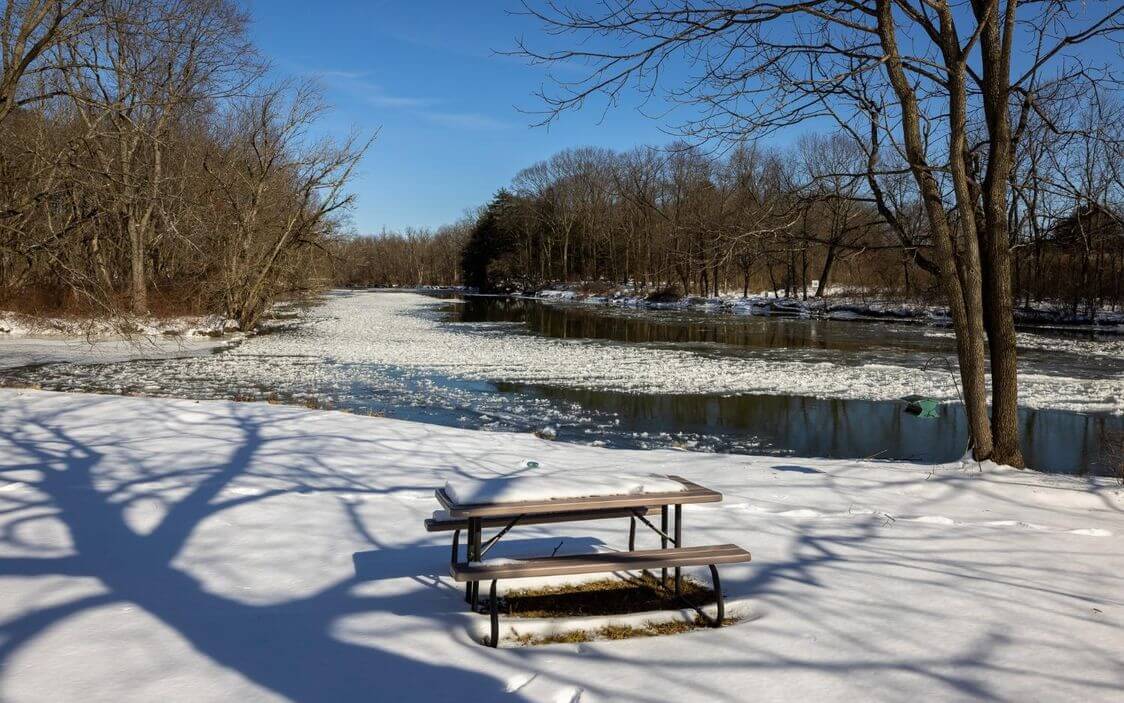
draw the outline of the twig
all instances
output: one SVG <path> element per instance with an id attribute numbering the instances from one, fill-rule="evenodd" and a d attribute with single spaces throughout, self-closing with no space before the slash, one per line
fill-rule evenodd
<path id="1" fill-rule="evenodd" d="M 967 407 L 960 390 L 959 383 L 953 370 L 951 362 L 948 357 L 938 355 L 932 357 L 923 365 L 922 370 L 927 371 L 931 362 L 936 361 L 943 361 L 950 376 L 959 401 L 967 413 Z M 969 432 L 968 441 L 964 452 L 967 453 L 972 449 L 972 437 L 970 429 Z M 982 474 L 982 463 L 975 457 L 973 452 L 973 459 L 975 459 L 979 470 Z"/>

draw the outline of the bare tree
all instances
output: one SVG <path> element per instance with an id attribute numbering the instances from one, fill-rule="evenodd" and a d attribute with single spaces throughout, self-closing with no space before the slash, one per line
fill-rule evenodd
<path id="1" fill-rule="evenodd" d="M 0 21 L 0 124 L 17 108 L 27 107 L 48 99 L 56 94 L 49 74 L 63 68 L 52 61 L 54 50 L 88 29 L 86 23 L 98 3 L 90 0 L 9 0 L 5 3 Z"/>
<path id="2" fill-rule="evenodd" d="M 80 117 L 90 136 L 89 142 L 107 197 L 114 209 L 129 249 L 131 306 L 134 314 L 147 311 L 147 258 L 166 183 L 165 145 L 172 130 L 206 110 L 214 100 L 240 92 L 255 78 L 253 49 L 245 37 L 246 16 L 228 0 L 170 0 L 158 3 L 147 0 L 106 0 L 98 27 L 69 49 L 69 62 L 83 69 L 65 72 Z"/>
<path id="3" fill-rule="evenodd" d="M 521 42 L 518 52 L 536 62 L 592 66 L 577 82 L 557 82 L 558 92 L 543 95 L 549 120 L 601 93 L 616 101 L 628 85 L 694 104 L 702 115 L 683 126 L 687 134 L 706 139 L 743 139 L 747 133 L 764 133 L 811 118 L 837 115 L 846 123 L 858 114 L 878 114 L 877 125 L 903 155 L 920 193 L 931 236 L 933 258 L 952 316 L 974 455 L 1021 467 L 1017 419 L 1017 382 L 1007 198 L 1013 146 L 1010 110 L 1020 100 L 1032 107 L 1044 83 L 1084 80 L 1097 70 L 1082 53 L 1083 43 L 1113 40 L 1124 28 L 1124 8 L 1072 2 L 1020 3 L 1016 0 L 974 0 L 965 8 L 940 0 L 916 3 L 909 0 L 791 0 L 743 3 L 606 0 L 594 11 L 548 1 L 544 10 L 525 6 L 552 34 L 572 38 L 572 49 L 541 52 Z M 692 80 L 665 86 L 662 69 L 679 56 L 696 68 Z M 984 360 L 990 354 L 993 408 L 989 423 Z M 1012 55 L 1030 52 L 1034 58 L 1014 76 Z M 978 144 L 969 141 L 974 125 L 984 137 Z M 1048 66 L 1059 67 L 1050 79 L 1043 78 Z"/>
<path id="4" fill-rule="evenodd" d="M 246 100 L 229 119 L 221 150 L 226 161 L 205 165 L 214 187 L 209 197 L 222 200 L 227 206 L 219 210 L 216 226 L 229 221 L 220 249 L 224 252 L 221 296 L 227 313 L 247 328 L 255 322 L 272 296 L 268 288 L 287 252 L 303 246 L 319 246 L 331 229 L 339 224 L 334 218 L 348 209 L 355 197 L 344 190 L 354 169 L 374 137 L 361 142 L 356 134 L 339 144 L 327 139 L 309 141 L 308 130 L 326 108 L 314 87 L 304 83 L 295 87 L 282 86 Z"/>
<path id="5" fill-rule="evenodd" d="M 279 91 L 261 86 L 264 68 L 246 34 L 247 16 L 236 0 L 18 0 L 4 4 L 0 40 L 3 57 L 0 103 L 0 304 L 34 312 L 44 310 L 90 313 L 118 318 L 124 331 L 132 326 L 130 317 L 152 309 L 225 312 L 250 325 L 277 295 L 329 282 L 326 249 L 344 225 L 351 198 L 344 190 L 361 148 L 354 140 L 340 144 L 308 138 L 309 126 L 325 109 L 308 89 Z"/>

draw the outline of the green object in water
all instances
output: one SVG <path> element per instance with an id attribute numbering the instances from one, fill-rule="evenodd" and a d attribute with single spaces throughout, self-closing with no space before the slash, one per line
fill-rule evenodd
<path id="1" fill-rule="evenodd" d="M 909 396 L 903 399 L 907 401 L 906 411 L 921 418 L 939 418 L 939 407 L 940 403 L 936 399 L 919 396 Z"/>
<path id="2" fill-rule="evenodd" d="M 924 398 L 917 403 L 921 410 L 918 416 L 922 418 L 935 418 L 939 417 L 939 403 L 937 400 L 930 398 Z"/>

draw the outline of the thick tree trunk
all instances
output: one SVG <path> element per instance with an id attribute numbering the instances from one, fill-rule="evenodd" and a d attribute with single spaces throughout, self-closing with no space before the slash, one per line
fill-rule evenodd
<path id="1" fill-rule="evenodd" d="M 995 233 L 989 219 L 989 249 L 990 269 L 988 299 L 988 317 L 990 325 L 988 333 L 992 381 L 992 431 L 994 446 L 992 460 L 998 463 L 1023 468 L 1025 463 L 1020 450 L 1017 404 L 1017 353 L 1016 332 L 1013 319 L 1013 302 L 1011 286 L 1010 256 L 1005 227 L 999 226 L 1000 232 Z"/>
<path id="2" fill-rule="evenodd" d="M 815 294 L 815 297 L 822 298 L 827 287 L 830 274 L 836 255 L 836 245 L 833 243 L 829 245 L 826 255 L 824 263 Z"/>
<path id="3" fill-rule="evenodd" d="M 1008 114 L 1010 50 L 1014 29 L 1014 2 L 1008 3 L 1006 16 L 1001 20 L 997 3 L 972 0 L 978 20 L 982 25 L 980 47 L 983 60 L 983 102 L 989 137 L 987 171 L 983 184 L 984 248 L 989 275 L 986 281 L 988 288 L 989 341 L 992 378 L 992 411 L 993 461 L 1022 468 L 1025 463 L 1020 451 L 1017 406 L 1017 352 L 1014 322 L 1010 245 L 1007 226 L 1007 190 L 1011 167 L 1012 138 Z"/>
<path id="4" fill-rule="evenodd" d="M 948 302 L 955 335 L 965 405 L 974 457 L 981 459 L 990 457 L 993 449 L 991 426 L 988 420 L 981 294 L 982 283 L 978 257 L 958 260 L 953 245 L 953 232 L 945 209 L 940 186 L 927 162 L 920 124 L 920 111 L 914 90 L 905 72 L 897 43 L 892 0 L 877 0 L 878 33 L 887 58 L 884 65 L 902 108 L 902 130 L 909 167 L 921 193 L 922 201 L 933 235 L 934 253 L 939 272 L 939 279 Z"/>
<path id="5" fill-rule="evenodd" d="M 801 298 L 806 301 L 808 297 L 808 262 L 806 249 L 802 252 L 801 271 Z"/>
<path id="6" fill-rule="evenodd" d="M 100 239 L 97 228 L 95 229 L 90 241 L 90 257 L 96 272 L 97 279 L 103 288 L 105 293 L 108 294 L 112 291 L 112 280 L 105 262 L 105 257 L 100 245 Z"/>
<path id="7" fill-rule="evenodd" d="M 144 229 L 140 223 L 130 218 L 128 226 L 130 253 L 130 307 L 134 314 L 147 314 L 147 297 L 145 267 L 145 252 Z"/>

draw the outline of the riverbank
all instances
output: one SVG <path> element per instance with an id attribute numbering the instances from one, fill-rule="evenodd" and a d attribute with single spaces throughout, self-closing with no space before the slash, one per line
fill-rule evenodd
<path id="1" fill-rule="evenodd" d="M 682 296 L 637 289 L 627 286 L 612 287 L 576 284 L 572 286 L 549 288 L 527 293 L 522 296 L 538 300 L 657 310 L 678 309 L 706 310 L 747 315 L 764 315 L 839 320 L 897 322 L 944 327 L 951 325 L 947 306 L 928 305 L 913 301 L 881 299 L 876 295 L 859 295 L 854 290 L 840 288 L 831 290 L 823 297 L 784 296 L 783 291 L 756 292 L 749 295 L 727 294 L 716 296 Z M 1124 335 L 1124 310 L 1102 309 L 1094 316 L 1076 314 L 1065 306 L 1047 303 L 1016 306 L 1014 313 L 1016 325 L 1023 329 L 1113 335 Z"/>
<path id="2" fill-rule="evenodd" d="M 256 403 L 202 402 L 21 391 L 0 390 L 0 684 L 0 697 L 13 702 L 49 700 L 123 701 L 356 700 L 375 692 L 396 700 L 636 701 L 658 687 L 661 698 L 686 701 L 786 700 L 875 700 L 983 698 L 997 700 L 1106 700 L 1124 685 L 1120 655 L 1124 610 L 1117 583 L 1124 568 L 1124 491 L 1107 479 L 1084 479 L 957 464 L 942 466 L 610 450 L 544 441 L 529 435 L 498 434 Z M 488 649 L 474 641 L 483 618 L 464 613 L 463 591 L 447 577 L 448 536 L 426 534 L 421 522 L 435 506 L 431 491 L 452 477 L 624 471 L 677 473 L 723 492 L 723 503 L 686 508 L 688 539 L 742 544 L 754 554 L 753 563 L 723 568 L 723 585 L 743 621 L 728 628 L 644 639 Z M 604 520 L 575 529 L 517 528 L 493 552 L 505 557 L 558 548 L 564 554 L 623 545 L 627 527 Z"/>
<path id="3" fill-rule="evenodd" d="M 76 364 L 81 365 L 116 364 L 131 361 L 151 361 L 198 357 L 236 347 L 248 338 L 283 330 L 306 309 L 320 303 L 319 297 L 312 296 L 277 302 L 252 330 L 241 330 L 237 321 L 220 315 L 190 315 L 171 317 L 137 316 L 117 318 L 94 318 L 37 316 L 0 311 L 0 370 L 52 364 Z"/>

